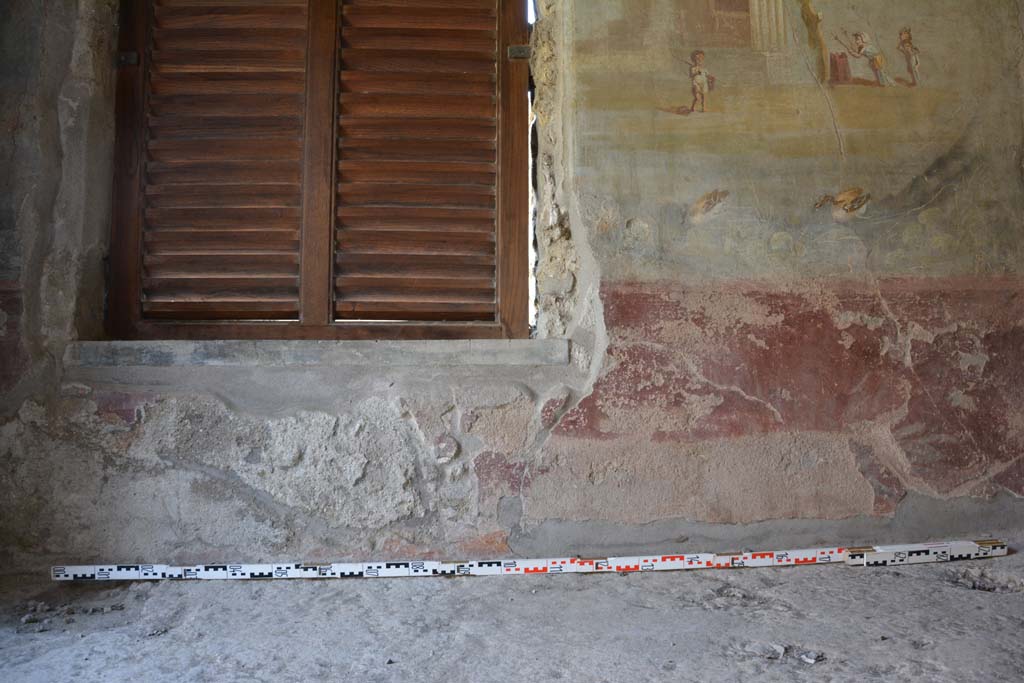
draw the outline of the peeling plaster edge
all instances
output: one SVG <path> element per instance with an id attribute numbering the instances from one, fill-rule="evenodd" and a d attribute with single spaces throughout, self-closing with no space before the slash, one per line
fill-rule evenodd
<path id="1" fill-rule="evenodd" d="M 575 0 L 548 0 L 540 5 L 534 39 L 544 23 L 554 23 L 551 34 L 555 39 L 554 53 L 558 63 L 556 88 L 559 116 L 555 124 L 557 138 L 549 141 L 541 134 L 540 158 L 550 152 L 553 165 L 549 173 L 539 173 L 538 200 L 538 216 L 546 209 L 554 220 L 567 219 L 573 247 L 579 264 L 575 276 L 576 300 L 565 333 L 573 341 L 570 360 L 581 374 L 577 380 L 566 384 L 569 399 L 561 408 L 555 423 L 539 431 L 535 439 L 519 457 L 525 462 L 517 495 L 499 500 L 499 508 L 504 501 L 512 513 L 506 523 L 513 535 L 519 533 L 528 516 L 529 496 L 525 494 L 526 483 L 532 475 L 532 469 L 544 459 L 546 446 L 557 423 L 592 393 L 605 365 L 609 340 L 600 290 L 601 274 L 600 265 L 588 240 L 590 233 L 580 210 L 578 190 L 574 175 L 575 133 L 579 114 L 572 71 L 573 51 L 572 18 L 575 14 Z"/>
<path id="2" fill-rule="evenodd" d="M 572 32 L 572 19 L 576 11 L 576 0 L 552 0 L 557 28 L 558 44 L 560 102 L 562 111 L 557 165 L 556 196 L 566 208 L 573 231 L 573 239 L 581 263 L 576 284 L 582 291 L 576 306 L 576 314 L 567 333 L 573 339 L 588 338 L 590 358 L 584 370 L 586 374 L 581 386 L 577 387 L 572 408 L 592 393 L 604 367 L 609 341 L 603 305 L 600 295 L 602 274 L 599 262 L 589 241 L 590 231 L 583 218 L 576 180 L 572 173 L 574 169 L 575 133 L 577 129 L 579 110 L 571 66 L 574 62 L 574 44 Z M 583 322 L 589 322 L 591 327 L 585 327 Z"/>

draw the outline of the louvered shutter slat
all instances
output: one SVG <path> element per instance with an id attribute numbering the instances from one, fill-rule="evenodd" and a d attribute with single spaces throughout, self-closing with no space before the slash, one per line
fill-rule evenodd
<path id="1" fill-rule="evenodd" d="M 398 161 L 370 163 L 356 160 L 343 162 L 339 165 L 340 179 L 342 183 L 387 181 L 409 183 L 434 183 L 445 182 L 493 187 L 496 180 L 495 166 L 491 163 L 458 163 L 426 162 L 414 163 Z"/>
<path id="2" fill-rule="evenodd" d="M 152 0 L 148 61 L 148 91 L 146 99 L 146 159 L 143 193 L 142 315 L 144 319 L 199 320 L 295 320 L 299 314 L 300 241 L 307 23 L 305 0 Z"/>
<path id="3" fill-rule="evenodd" d="M 110 257 L 109 330 L 118 338 L 322 338 L 487 338 L 526 336 L 527 116 L 525 63 L 502 59 L 509 44 L 526 42 L 524 0 L 142 0 L 122 3 L 119 48 L 115 198 Z"/>
<path id="4" fill-rule="evenodd" d="M 498 132 L 498 0 L 341 0 L 335 260 L 335 315 L 338 320 L 494 321 L 496 313 L 496 251 Z"/>

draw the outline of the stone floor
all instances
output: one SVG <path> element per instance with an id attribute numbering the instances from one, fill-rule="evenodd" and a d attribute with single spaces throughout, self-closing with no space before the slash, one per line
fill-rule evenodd
<path id="1" fill-rule="evenodd" d="M 631 575 L 456 579 L 360 580 L 329 582 L 216 582 L 56 585 L 25 576 L 0 580 L 0 679 L 7 681 L 304 681 L 314 679 L 337 681 L 738 681 L 1024 681 L 1024 554 L 989 561 L 871 570 L 835 566 L 788 569 Z"/>

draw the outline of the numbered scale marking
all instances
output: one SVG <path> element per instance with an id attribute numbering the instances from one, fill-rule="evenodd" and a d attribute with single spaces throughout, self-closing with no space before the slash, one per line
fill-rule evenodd
<path id="1" fill-rule="evenodd" d="M 652 555 L 590 559 L 575 557 L 568 558 L 489 561 L 425 561 L 357 563 L 213 564 L 186 566 L 143 564 L 68 565 L 51 567 L 51 578 L 56 581 L 191 580 L 326 579 L 361 578 L 391 578 L 425 576 L 517 576 L 534 574 L 595 573 L 630 573 L 635 572 L 782 567 L 844 563 L 850 566 L 875 567 L 983 559 L 1008 555 L 1008 545 L 999 539 L 853 548 L 834 547 L 797 550 L 709 554 Z"/>

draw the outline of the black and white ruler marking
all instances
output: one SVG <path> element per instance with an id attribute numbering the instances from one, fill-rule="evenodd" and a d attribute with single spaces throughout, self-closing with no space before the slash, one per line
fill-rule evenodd
<path id="1" fill-rule="evenodd" d="M 959 541 L 855 548 L 833 547 L 782 551 L 649 555 L 587 559 L 578 557 L 481 561 L 405 561 L 354 563 L 211 564 L 182 566 L 159 564 L 64 565 L 52 567 L 51 578 L 56 581 L 221 580 L 382 578 L 429 576 L 517 576 L 533 574 L 606 573 L 783 567 L 844 563 L 849 566 L 878 567 L 983 559 L 1008 555 L 1008 544 L 1003 541 L 991 539 L 975 541 Z"/>

